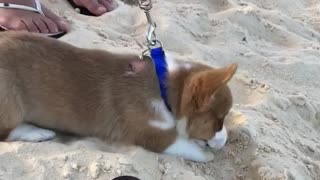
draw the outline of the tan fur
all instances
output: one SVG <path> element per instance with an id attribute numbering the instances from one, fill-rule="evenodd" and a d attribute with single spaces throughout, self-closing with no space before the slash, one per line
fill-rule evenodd
<path id="1" fill-rule="evenodd" d="M 176 129 L 163 130 L 150 126 L 148 122 L 159 117 L 150 106 L 151 101 L 155 99 L 161 99 L 158 84 L 153 65 L 150 59 L 140 60 L 138 56 L 132 55 L 121 55 L 99 50 L 81 49 L 56 40 L 25 33 L 14 33 L 6 32 L 0 34 L 0 138 L 4 139 L 10 131 L 22 122 L 29 122 L 41 127 L 73 133 L 84 136 L 95 136 L 105 140 L 138 145 L 155 152 L 161 152 L 175 141 L 177 134 Z M 193 64 L 190 70 L 181 70 L 170 75 L 168 81 L 169 100 L 173 110 L 173 114 L 176 119 L 183 117 L 188 119 L 188 132 L 190 137 L 200 139 L 210 139 L 214 133 L 222 128 L 224 118 L 232 106 L 232 97 L 229 89 L 226 85 L 236 71 L 236 65 L 221 69 L 215 69 L 199 64 Z"/>

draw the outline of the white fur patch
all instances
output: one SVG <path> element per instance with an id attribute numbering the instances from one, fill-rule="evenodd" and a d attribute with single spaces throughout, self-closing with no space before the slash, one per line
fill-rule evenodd
<path id="1" fill-rule="evenodd" d="M 193 139 L 193 141 L 197 144 L 202 147 L 206 147 L 207 143 L 206 141 L 197 139 Z"/>
<path id="2" fill-rule="evenodd" d="M 192 65 L 189 63 L 185 63 L 184 66 L 184 68 L 188 70 L 191 69 Z"/>
<path id="3" fill-rule="evenodd" d="M 224 125 L 223 128 L 218 132 L 216 132 L 215 136 L 213 138 L 208 141 L 208 145 L 212 148 L 216 149 L 220 149 L 223 148 L 227 141 L 228 136 L 227 131 Z"/>
<path id="4" fill-rule="evenodd" d="M 156 114 L 156 115 L 160 116 L 160 119 L 154 120 L 149 121 L 149 125 L 153 127 L 158 128 L 162 130 L 166 130 L 171 129 L 175 127 L 175 122 L 174 118 L 170 112 L 168 110 L 163 100 L 160 100 L 156 99 L 158 100 L 153 100 L 151 103 L 151 105 L 154 110 Z"/>
<path id="5" fill-rule="evenodd" d="M 192 141 L 184 138 L 178 137 L 175 142 L 168 147 L 164 152 L 164 153 L 181 157 L 187 160 L 189 160 L 199 162 L 208 162 L 213 160 L 214 159 L 214 155 L 210 152 L 207 152 L 201 149 L 201 147 Z"/>
<path id="6" fill-rule="evenodd" d="M 179 136 L 183 137 L 188 138 L 187 127 L 187 119 L 185 118 L 181 118 L 183 119 L 177 120 L 177 124 L 176 128 Z"/>
<path id="7" fill-rule="evenodd" d="M 169 72 L 173 72 L 177 71 L 182 68 L 187 69 L 189 69 L 187 70 L 191 69 L 192 66 L 191 63 L 183 62 L 177 62 L 170 54 L 166 54 L 166 61 L 168 66 L 168 70 Z"/>
<path id="8" fill-rule="evenodd" d="M 28 124 L 23 123 L 11 131 L 7 139 L 9 141 L 20 141 L 35 142 L 46 141 L 52 139 L 56 136 L 55 132 L 54 132 L 50 130 L 44 129 Z"/>
<path id="9" fill-rule="evenodd" d="M 173 59 L 171 55 L 170 54 L 166 54 L 166 60 L 168 67 L 168 71 L 171 72 L 177 71 L 179 68 L 180 67 L 177 61 Z"/>

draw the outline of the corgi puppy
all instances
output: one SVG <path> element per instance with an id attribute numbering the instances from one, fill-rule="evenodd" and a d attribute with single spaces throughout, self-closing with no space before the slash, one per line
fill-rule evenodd
<path id="1" fill-rule="evenodd" d="M 170 111 L 161 95 L 158 79 L 152 59 L 148 58 L 141 59 L 135 55 L 115 54 L 107 51 L 86 49 L 79 48 L 57 40 L 30 33 L 16 32 L 1 32 L 0 37 L 0 139 L 4 141 L 27 141 L 36 142 L 48 140 L 55 137 L 55 130 L 76 134 L 82 136 L 93 136 L 109 142 L 115 142 L 140 146 L 154 152 L 175 155 L 191 161 L 202 162 L 208 162 L 213 160 L 213 154 L 200 146 L 194 140 L 203 141 L 213 148 L 222 148 L 227 140 L 227 132 L 224 126 L 224 120 L 232 105 L 232 96 L 227 84 L 236 72 L 237 66 L 233 64 L 227 67 L 217 69 L 201 64 L 167 59 L 167 77 L 165 82 L 166 86 L 167 100 Z"/>

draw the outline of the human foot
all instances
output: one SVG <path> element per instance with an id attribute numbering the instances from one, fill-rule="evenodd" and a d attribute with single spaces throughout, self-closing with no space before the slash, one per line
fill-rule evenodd
<path id="1" fill-rule="evenodd" d="M 97 16 L 99 16 L 107 12 L 109 12 L 113 10 L 117 6 L 115 1 L 113 0 L 72 0 L 77 6 L 85 8 L 93 14 Z"/>
<path id="2" fill-rule="evenodd" d="M 68 31 L 68 27 L 67 23 L 60 18 L 45 7 L 39 4 L 38 0 L 0 0 L 0 3 L 5 3 L 1 5 L 7 6 L 0 8 L 0 25 L 6 30 L 28 31 L 31 32 L 47 34 L 56 34 L 60 32 L 64 32 Z M 33 8 L 35 10 L 29 9 L 21 9 L 17 7 L 14 7 L 14 5 L 20 5 Z M 37 5 L 38 2 L 38 7 Z"/>

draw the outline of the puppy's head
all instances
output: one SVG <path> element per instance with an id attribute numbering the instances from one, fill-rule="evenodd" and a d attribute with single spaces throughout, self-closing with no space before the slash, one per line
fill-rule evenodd
<path id="1" fill-rule="evenodd" d="M 185 82 L 182 96 L 180 113 L 187 118 L 186 132 L 191 139 L 202 140 L 206 141 L 210 147 L 217 149 L 223 148 L 227 140 L 227 132 L 224 126 L 224 119 L 229 112 L 232 106 L 232 96 L 230 90 L 227 86 L 227 83 L 231 80 L 237 69 L 237 65 L 233 64 L 227 67 L 219 69 L 209 69 L 192 73 L 190 75 Z"/>

